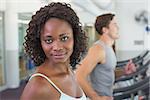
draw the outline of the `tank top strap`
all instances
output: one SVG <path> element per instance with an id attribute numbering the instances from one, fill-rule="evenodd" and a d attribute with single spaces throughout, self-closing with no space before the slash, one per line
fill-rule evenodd
<path id="1" fill-rule="evenodd" d="M 51 81 L 48 77 L 43 74 L 40 73 L 36 73 L 32 75 L 29 80 L 30 81 L 33 77 L 40 76 L 46 79 L 58 92 L 62 94 L 63 92 Z"/>

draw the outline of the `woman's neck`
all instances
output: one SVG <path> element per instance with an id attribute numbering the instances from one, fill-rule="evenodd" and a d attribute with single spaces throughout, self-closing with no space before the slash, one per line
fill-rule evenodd
<path id="1" fill-rule="evenodd" d="M 68 74 L 69 72 L 70 64 L 64 64 L 66 63 L 61 64 L 63 63 L 59 64 L 53 64 L 45 61 L 42 65 L 38 67 L 36 71 L 38 72 L 42 72 L 46 74 L 50 75 L 63 74 L 61 73 Z"/>

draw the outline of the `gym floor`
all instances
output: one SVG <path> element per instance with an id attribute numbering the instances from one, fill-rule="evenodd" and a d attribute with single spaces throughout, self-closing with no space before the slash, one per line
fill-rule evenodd
<path id="1" fill-rule="evenodd" d="M 22 81 L 20 84 L 20 87 L 19 87 L 15 89 L 7 89 L 1 92 L 0 93 L 0 100 L 20 100 L 20 97 L 24 88 L 26 84 L 26 81 Z"/>

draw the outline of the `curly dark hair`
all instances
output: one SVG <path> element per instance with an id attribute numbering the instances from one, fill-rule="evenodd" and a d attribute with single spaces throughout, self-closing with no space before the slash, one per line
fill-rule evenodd
<path id="1" fill-rule="evenodd" d="M 44 7 L 37 11 L 35 15 L 33 15 L 31 21 L 29 22 L 29 26 L 27 30 L 26 29 L 27 35 L 25 36 L 25 40 L 24 44 L 25 50 L 27 54 L 34 62 L 35 66 L 39 66 L 40 65 L 45 61 L 46 57 L 46 56 L 42 48 L 40 38 L 40 33 L 46 22 L 48 20 L 51 18 L 58 18 L 67 21 L 71 26 L 73 30 L 74 43 L 73 52 L 70 58 L 70 63 L 73 68 L 75 68 L 75 66 L 81 59 L 84 54 L 85 56 L 85 54 L 87 50 L 87 37 L 84 31 L 83 31 L 81 23 L 80 24 L 79 19 L 78 17 L 74 11 L 71 7 L 71 5 L 69 4 L 57 2 L 58 3 L 53 2 L 48 5 Z"/>
<path id="2" fill-rule="evenodd" d="M 103 34 L 102 29 L 104 27 L 108 27 L 109 24 L 112 19 L 114 18 L 115 14 L 107 13 L 108 14 L 104 14 L 97 17 L 95 23 L 95 28 L 98 34 L 102 35 Z"/>

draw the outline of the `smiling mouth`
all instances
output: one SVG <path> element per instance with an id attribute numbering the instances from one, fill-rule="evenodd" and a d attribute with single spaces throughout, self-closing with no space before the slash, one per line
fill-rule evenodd
<path id="1" fill-rule="evenodd" d="M 57 54 L 52 56 L 56 59 L 61 59 L 65 58 L 65 55 L 67 54 Z"/>

